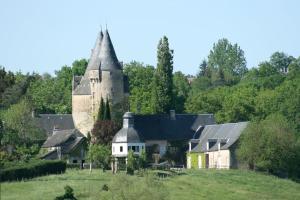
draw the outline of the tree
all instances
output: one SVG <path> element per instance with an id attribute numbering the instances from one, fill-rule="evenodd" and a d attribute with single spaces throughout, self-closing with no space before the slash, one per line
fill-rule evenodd
<path id="1" fill-rule="evenodd" d="M 71 85 L 72 81 L 72 69 L 67 66 L 63 66 L 60 70 L 55 72 L 56 77 L 47 76 L 45 77 L 41 77 L 36 81 L 30 85 L 27 94 L 32 101 L 34 106 L 39 113 L 61 113 L 65 114 L 67 113 L 71 113 L 72 87 Z"/>
<path id="2" fill-rule="evenodd" d="M 91 163 L 95 163 L 99 165 L 100 165 L 104 172 L 107 167 L 109 166 L 111 153 L 110 149 L 108 146 L 100 144 L 94 144 L 90 145 L 88 153 L 88 159 L 89 159 Z M 91 168 L 90 169 L 91 171 Z"/>
<path id="3" fill-rule="evenodd" d="M 79 60 L 75 60 L 72 64 L 72 74 L 77 76 L 81 76 L 84 75 L 85 72 L 88 64 L 88 61 L 85 59 L 81 59 Z"/>
<path id="4" fill-rule="evenodd" d="M 211 82 L 217 85 L 221 85 L 225 84 L 230 85 L 236 83 L 247 71 L 246 64 L 246 60 L 244 56 L 244 51 L 236 44 L 232 45 L 227 39 L 221 39 L 213 45 L 213 49 L 210 52 L 208 56 L 207 70 L 211 73 Z"/>
<path id="5" fill-rule="evenodd" d="M 111 120 L 111 115 L 110 106 L 108 98 L 106 98 L 105 106 L 104 113 L 104 120 Z"/>
<path id="6" fill-rule="evenodd" d="M 190 86 L 186 77 L 183 73 L 179 71 L 180 72 L 175 72 L 173 78 L 174 88 L 174 92 L 175 110 L 180 113 L 183 113 L 184 111 L 184 104 L 187 98 L 190 88 Z"/>
<path id="7" fill-rule="evenodd" d="M 128 151 L 127 160 L 127 167 L 126 165 L 127 174 L 133 175 L 137 165 L 135 156 L 132 150 L 130 150 Z"/>
<path id="8" fill-rule="evenodd" d="M 156 70 L 154 75 L 153 86 L 153 95 L 152 99 L 153 109 L 156 113 L 168 113 L 169 111 L 170 110 L 174 108 L 173 87 L 173 50 L 169 50 L 169 44 L 168 39 L 165 35 L 159 42 L 158 46 L 157 55 L 157 61 L 158 61 Z"/>
<path id="9" fill-rule="evenodd" d="M 287 69 L 288 67 L 292 62 L 295 58 L 291 56 L 289 56 L 283 52 L 276 52 L 272 54 L 270 58 L 270 64 L 279 72 L 284 69 Z"/>
<path id="10" fill-rule="evenodd" d="M 103 98 L 101 97 L 99 109 L 98 114 L 97 120 L 104 120 L 105 114 L 105 106 Z"/>
<path id="11" fill-rule="evenodd" d="M 114 121 L 112 120 L 97 120 L 95 123 L 93 128 L 91 132 L 96 144 L 111 145 L 112 140 L 114 136 L 120 128 L 120 125 Z"/>
<path id="12" fill-rule="evenodd" d="M 21 100 L 20 103 L 13 105 L 3 113 L 3 120 L 5 123 L 5 130 L 14 130 L 15 131 L 7 132 L 5 131 L 5 134 L 16 133 L 19 139 L 18 143 L 21 144 L 27 144 L 31 141 L 45 139 L 45 134 L 37 127 L 36 123 L 32 117 L 31 109 L 31 105 L 25 100 Z M 17 144 L 13 144 L 11 145 L 15 145 Z M 8 138 L 10 138 L 9 135 Z"/>
<path id="13" fill-rule="evenodd" d="M 13 73 L 9 71 L 7 72 L 6 72 L 4 67 L 2 66 L 0 66 L 0 101 L 1 99 L 2 93 L 8 88 L 12 86 L 13 84 L 14 86 L 15 81 L 15 77 Z"/>
<path id="14" fill-rule="evenodd" d="M 206 59 L 203 59 L 199 67 L 199 71 L 197 75 L 198 78 L 201 77 L 205 76 L 206 77 L 210 78 L 211 75 L 208 68 L 208 64 Z"/>
<path id="15" fill-rule="evenodd" d="M 290 126 L 288 122 L 285 117 L 279 114 L 275 114 L 268 116 L 265 120 L 252 122 L 246 129 L 243 133 L 240 142 L 238 152 L 238 157 L 249 165 L 251 169 L 256 169 L 265 170 L 271 173 L 278 174 L 286 173 L 290 172 L 290 169 L 293 169 L 293 164 L 295 157 L 297 154 L 295 147 L 296 143 L 294 131 Z"/>
<path id="16" fill-rule="evenodd" d="M 142 149 L 141 153 L 139 157 L 139 168 L 145 169 L 147 166 L 147 157 L 145 149 Z"/>
<path id="17" fill-rule="evenodd" d="M 131 111 L 138 114 L 149 114 L 154 113 L 153 109 L 152 108 L 151 101 L 149 101 L 151 98 L 152 93 L 151 92 L 153 88 L 153 80 L 154 72 L 155 70 L 153 66 L 147 65 L 134 61 L 133 61 L 128 64 L 125 64 L 124 70 L 124 74 L 128 77 L 129 81 L 129 86 L 130 94 L 129 99 L 130 107 L 130 111 Z"/>

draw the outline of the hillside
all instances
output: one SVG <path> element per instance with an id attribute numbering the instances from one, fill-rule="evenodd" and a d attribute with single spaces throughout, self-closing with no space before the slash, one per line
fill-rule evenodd
<path id="1" fill-rule="evenodd" d="M 70 170 L 62 175 L 53 175 L 33 179 L 29 181 L 5 183 L 1 183 L 1 199 L 6 200 L 20 199 L 27 200 L 33 200 L 37 199 L 52 200 L 57 196 L 63 194 L 63 186 L 70 185 L 74 190 L 75 195 L 79 199 L 112 199 L 112 196 L 124 191 L 125 195 L 128 195 L 129 199 L 133 198 L 138 199 L 146 199 L 147 192 L 151 191 L 153 198 L 159 193 L 167 199 L 177 200 L 184 199 L 300 199 L 300 184 L 287 180 L 281 179 L 271 176 L 253 172 L 236 170 L 208 170 L 184 171 L 184 174 L 158 180 L 162 184 L 157 186 L 158 190 L 148 190 L 144 183 L 148 181 L 147 177 L 131 176 L 126 176 L 119 174 L 114 176 L 109 172 L 104 173 L 94 170 L 91 175 L 87 170 L 81 171 Z M 109 188 L 115 188 L 113 192 L 101 190 L 103 184 L 107 184 Z M 127 183 L 129 187 L 124 187 Z M 115 199 L 120 199 L 115 196 Z M 110 184 L 117 184 L 113 186 Z"/>

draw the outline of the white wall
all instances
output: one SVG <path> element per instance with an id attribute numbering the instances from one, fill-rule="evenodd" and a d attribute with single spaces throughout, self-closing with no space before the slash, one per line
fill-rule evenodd
<path id="1" fill-rule="evenodd" d="M 128 154 L 128 146 L 139 146 L 139 152 L 135 152 L 135 154 L 140 154 L 143 148 L 144 150 L 145 148 L 145 143 L 112 143 L 112 155 L 116 157 L 126 157 Z M 121 145 L 123 147 L 123 151 L 121 153 L 120 150 Z"/>
<path id="2" fill-rule="evenodd" d="M 220 168 L 229 169 L 230 167 L 230 151 L 228 150 L 218 150 L 220 151 L 207 152 L 209 155 L 209 168 L 217 168 L 222 169 Z"/>

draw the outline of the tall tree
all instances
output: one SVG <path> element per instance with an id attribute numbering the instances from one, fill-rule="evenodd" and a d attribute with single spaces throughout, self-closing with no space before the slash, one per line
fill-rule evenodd
<path id="1" fill-rule="evenodd" d="M 210 77 L 209 69 L 208 68 L 208 64 L 206 59 L 203 59 L 199 67 L 199 71 L 197 75 L 197 77 L 201 77 L 203 76 Z"/>
<path id="2" fill-rule="evenodd" d="M 104 113 L 104 120 L 111 120 L 111 112 L 110 109 L 111 111 L 110 107 L 109 100 L 107 97 L 106 99 Z"/>
<path id="3" fill-rule="evenodd" d="M 104 120 L 105 114 L 105 106 L 103 98 L 101 97 L 99 109 L 98 114 L 97 120 Z"/>
<path id="4" fill-rule="evenodd" d="M 174 89 L 175 110 L 180 113 L 182 113 L 184 110 L 184 104 L 187 98 L 188 94 L 190 90 L 190 86 L 186 77 L 183 73 L 179 71 L 180 72 L 175 72 L 173 77 Z"/>
<path id="5" fill-rule="evenodd" d="M 211 78 L 214 83 L 218 85 L 227 84 L 232 84 L 237 82 L 247 71 L 246 64 L 246 60 L 244 56 L 244 51 L 236 44 L 232 45 L 227 39 L 220 39 L 217 43 L 213 45 L 213 48 L 210 52 L 208 59 L 208 70 L 212 72 Z"/>
<path id="6" fill-rule="evenodd" d="M 169 110 L 174 108 L 173 87 L 173 50 L 170 49 L 168 39 L 165 35 L 159 42 L 157 52 L 157 61 L 158 61 L 156 70 L 154 75 L 153 86 L 153 102 L 152 100 L 154 111 L 157 113 L 165 113 L 169 112 Z"/>

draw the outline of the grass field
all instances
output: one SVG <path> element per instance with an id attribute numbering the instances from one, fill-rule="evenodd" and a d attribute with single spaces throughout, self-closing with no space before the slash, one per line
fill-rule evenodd
<path id="1" fill-rule="evenodd" d="M 175 200 L 194 199 L 252 199 L 258 200 L 263 199 L 300 199 L 300 184 L 287 180 L 280 179 L 272 176 L 252 172 L 235 170 L 198 170 L 184 171 L 184 174 L 158 180 L 157 188 L 153 190 L 148 190 L 145 184 L 147 177 L 129 176 L 122 174 L 113 175 L 109 172 L 104 173 L 99 170 L 94 170 L 90 175 L 88 170 L 68 170 L 65 174 L 59 175 L 53 175 L 36 178 L 28 181 L 16 182 L 11 182 L 1 183 L 1 200 L 14 200 L 18 199 L 27 200 L 53 200 L 55 197 L 64 193 L 64 185 L 70 185 L 74 190 L 75 195 L 79 200 L 84 199 L 96 200 L 103 199 L 120 199 L 118 196 L 112 197 L 114 193 L 120 192 L 120 188 L 125 184 L 129 185 L 126 190 L 135 191 L 135 197 L 126 197 L 129 199 L 146 199 L 146 195 L 147 191 L 153 193 L 153 199 L 155 199 L 154 193 L 162 193 L 165 199 Z M 108 192 L 101 189 L 104 184 L 108 185 L 112 192 Z M 117 184 L 113 186 L 110 184 Z"/>

